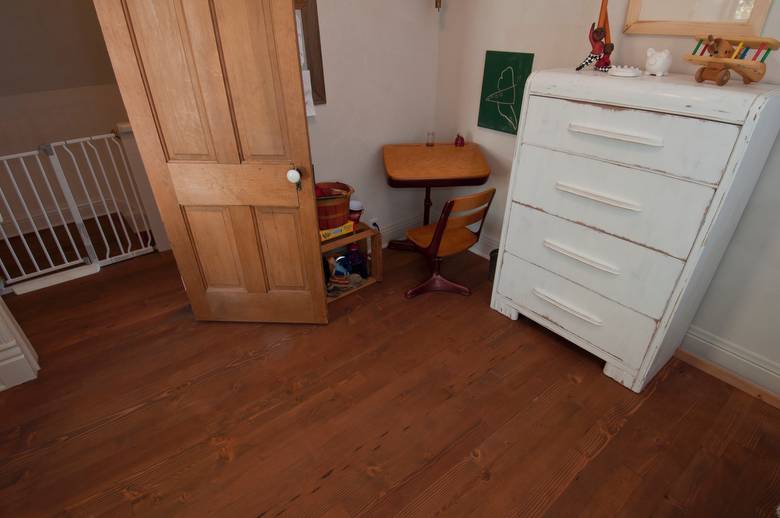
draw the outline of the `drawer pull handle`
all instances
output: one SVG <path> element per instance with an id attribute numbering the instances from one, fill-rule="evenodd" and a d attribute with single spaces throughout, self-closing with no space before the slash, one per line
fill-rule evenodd
<path id="1" fill-rule="evenodd" d="M 580 123 L 573 122 L 568 125 L 571 132 L 597 136 L 605 138 L 638 144 L 654 147 L 664 147 L 664 140 L 659 137 L 640 135 L 616 131 Z"/>
<path id="2" fill-rule="evenodd" d="M 547 239 L 545 239 L 543 243 L 546 248 L 594 268 L 608 273 L 614 275 L 620 275 L 620 270 L 615 267 L 598 260 L 579 253 Z"/>
<path id="3" fill-rule="evenodd" d="M 572 307 L 563 302 L 551 295 L 535 287 L 532 291 L 534 295 L 546 302 L 576 317 L 593 325 L 599 326 L 603 326 L 603 321 L 581 310 Z"/>
<path id="4" fill-rule="evenodd" d="M 641 205 L 628 201 L 616 198 L 562 182 L 558 181 L 555 185 L 556 189 L 568 193 L 604 204 L 630 211 L 637 212 L 641 212 L 642 208 Z"/>

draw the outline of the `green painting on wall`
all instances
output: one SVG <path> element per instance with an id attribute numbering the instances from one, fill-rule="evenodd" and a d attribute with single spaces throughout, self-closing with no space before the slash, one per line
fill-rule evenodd
<path id="1" fill-rule="evenodd" d="M 525 84 L 532 71 L 534 55 L 530 53 L 524 53 L 493 51 L 487 51 L 486 53 L 478 121 L 478 126 L 513 134 L 517 134 Z"/>

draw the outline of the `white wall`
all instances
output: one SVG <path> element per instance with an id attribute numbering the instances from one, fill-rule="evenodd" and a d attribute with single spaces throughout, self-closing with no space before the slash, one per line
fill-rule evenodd
<path id="1" fill-rule="evenodd" d="M 477 122 L 485 54 L 486 50 L 530 52 L 535 54 L 534 70 L 575 66 L 588 54 L 590 48 L 587 38 L 588 27 L 598 14 L 600 0 L 586 0 L 579 2 L 564 0 L 493 0 L 486 2 L 475 2 L 471 0 L 446 0 L 439 22 L 438 96 L 436 106 L 436 132 L 445 140 L 450 140 L 459 131 L 466 139 L 479 143 L 485 152 L 491 167 L 491 178 L 487 186 L 497 187 L 497 194 L 484 228 L 481 251 L 497 248 L 504 211 L 504 206 L 516 139 L 515 135 L 478 127 Z M 469 190 L 485 189 L 481 187 Z"/>
<path id="2" fill-rule="evenodd" d="M 0 19 L 0 59 L 4 66 L 0 81 L 0 155 L 31 151 L 43 144 L 74 138 L 107 133 L 127 118 L 91 0 L 27 0 L 23 2 L 8 2 Z M 27 218 L 8 176 L 3 172 L 0 176 L 0 188 L 6 193 L 12 212 L 17 216 L 22 232 L 45 226 L 44 212 L 57 224 L 57 204 L 62 208 L 66 205 L 56 188 L 57 202 L 44 193 L 41 207 L 33 201 L 32 191 L 25 181 L 18 181 L 21 192 L 30 205 L 31 219 Z M 85 217 L 92 217 L 87 201 L 89 197 L 100 214 L 107 210 L 93 184 L 87 182 L 89 193 L 77 188 L 72 192 Z M 5 207 L 0 207 L 4 229 L 9 236 L 17 233 Z M 74 168 L 71 162 L 63 160 L 65 175 L 76 185 Z M 24 178 L 20 164 L 13 160 L 9 165 L 16 178 Z M 39 186 L 43 190 L 35 165 L 28 164 Z M 155 227 L 157 240 L 164 245 L 168 239 Z M 129 213 L 121 198 L 117 202 L 121 211 Z M 144 192 L 145 177 L 137 182 L 139 189 Z M 153 220 L 159 217 L 156 208 L 148 213 Z M 109 211 L 113 201 L 108 199 Z"/>
<path id="3" fill-rule="evenodd" d="M 47 142 L 109 132 L 117 122 L 126 120 L 126 115 L 113 74 L 93 5 L 91 0 L 26 0 L 22 2 L 5 2 L 0 20 L 0 60 L 3 64 L 3 72 L 0 76 L 0 154 L 27 151 Z"/>
<path id="4" fill-rule="evenodd" d="M 116 83 L 53 90 L 37 91 L 0 97 L 0 155 L 33 150 L 42 144 L 66 139 L 108 133 L 118 122 L 128 120 Z"/>
<path id="5" fill-rule="evenodd" d="M 780 299 L 780 233 L 776 224 L 780 219 L 780 139 L 771 152 L 767 164 L 695 319 L 692 327 L 683 344 L 686 350 L 722 365 L 780 395 L 780 323 L 777 318 Z M 622 62 L 639 64 L 643 62 L 646 47 L 670 48 L 676 58 L 672 71 L 691 73 L 697 68 L 678 57 L 691 51 L 693 41 L 689 38 L 625 35 L 620 42 L 619 55 Z M 776 38 L 780 34 L 780 2 L 773 2 L 763 33 Z M 765 81 L 780 84 L 780 53 L 774 52 L 767 61 L 768 69 Z"/>
<path id="6" fill-rule="evenodd" d="M 309 131 L 317 181 L 341 180 L 353 186 L 356 191 L 354 198 L 363 201 L 368 209 L 363 220 L 378 217 L 385 237 L 396 235 L 422 218 L 423 194 L 421 190 L 391 189 L 387 186 L 381 152 L 383 144 L 424 141 L 426 132 L 432 130 L 435 105 L 437 35 L 435 10 L 432 2 L 417 0 L 318 0 L 318 7 L 327 97 L 327 104 L 317 106 L 317 115 L 309 120 Z"/>
<path id="7" fill-rule="evenodd" d="M 492 167 L 491 184 L 499 190 L 478 250 L 484 252 L 497 247 L 515 141 L 514 136 L 476 126 L 485 52 L 492 49 L 535 53 L 534 69 L 575 66 L 590 49 L 585 34 L 590 23 L 598 16 L 599 0 L 572 2 L 564 0 L 495 0 L 480 2 L 469 0 L 446 0 L 440 21 L 435 131 L 446 141 L 458 132 L 483 146 Z M 776 145 L 762 177 L 684 344 L 685 349 L 713 361 L 775 392 L 780 394 L 780 325 L 777 318 L 777 307 L 780 300 L 780 235 L 776 223 L 780 218 L 780 145 Z M 675 56 L 673 71 L 690 73 L 694 68 L 683 62 L 680 56 L 691 51 L 694 42 L 689 38 L 659 37 L 622 35 L 621 31 L 628 0 L 611 0 L 610 15 L 616 47 L 616 62 L 643 65 L 646 47 L 670 48 Z M 768 35 L 780 35 L 780 2 L 774 2 L 764 32 Z M 780 83 L 780 57 L 775 52 L 768 62 L 770 71 L 766 81 Z"/>

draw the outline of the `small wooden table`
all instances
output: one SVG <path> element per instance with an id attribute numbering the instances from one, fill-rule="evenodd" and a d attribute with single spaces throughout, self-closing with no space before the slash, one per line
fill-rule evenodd
<path id="1" fill-rule="evenodd" d="M 488 179 L 490 172 L 488 164 L 478 144 L 468 143 L 462 147 L 456 147 L 451 144 L 436 144 L 432 147 L 421 144 L 401 144 L 384 146 L 384 161 L 389 185 L 398 188 L 425 187 L 424 216 L 424 225 L 430 224 L 430 209 L 432 204 L 430 196 L 432 187 L 442 187 L 476 185 L 484 184 Z"/>

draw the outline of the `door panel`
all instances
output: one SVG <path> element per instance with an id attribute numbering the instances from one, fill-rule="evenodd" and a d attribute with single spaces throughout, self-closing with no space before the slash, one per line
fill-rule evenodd
<path id="1" fill-rule="evenodd" d="M 231 27 L 230 33 L 220 33 L 227 77 L 244 161 L 253 161 L 268 158 L 287 157 L 286 130 L 284 122 L 284 107 L 276 59 L 276 48 L 269 0 L 218 0 L 214 3 L 219 27 Z M 256 124 L 257 119 L 264 121 L 262 125 Z"/>
<path id="2" fill-rule="evenodd" d="M 228 107 L 228 100 L 221 74 L 216 76 L 209 72 L 220 67 L 212 25 L 202 19 L 208 12 L 207 2 L 174 0 L 166 1 L 128 0 L 127 5 L 129 22 L 135 32 L 138 52 L 144 66 L 143 70 L 151 104 L 156 115 L 158 128 L 169 160 L 227 161 L 236 162 L 238 157 Z"/>
<path id="3" fill-rule="evenodd" d="M 200 319 L 300 322 L 326 322 L 326 310 L 310 158 L 292 0 L 94 0 L 120 89 L 196 317 Z M 300 189 L 286 180 L 286 171 L 296 167 L 301 173 Z"/>
<path id="4" fill-rule="evenodd" d="M 304 263 L 301 243 L 299 237 L 301 232 L 297 211 L 286 209 L 256 209 L 260 226 L 260 231 L 269 277 L 269 283 L 272 290 L 306 290 L 305 273 L 300 266 Z"/>
<path id="5" fill-rule="evenodd" d="M 290 161 L 285 163 L 257 165 L 191 164 L 173 163 L 169 164 L 170 175 L 180 203 L 184 205 L 199 205 L 214 204 L 283 207 L 299 207 L 299 192 L 286 180 L 286 173 L 290 167 Z"/>
<path id="6" fill-rule="evenodd" d="M 239 289 L 244 285 L 241 273 L 241 263 L 229 207 L 189 207 L 185 209 L 187 221 L 203 276 L 204 285 L 207 290 L 224 288 Z"/>

